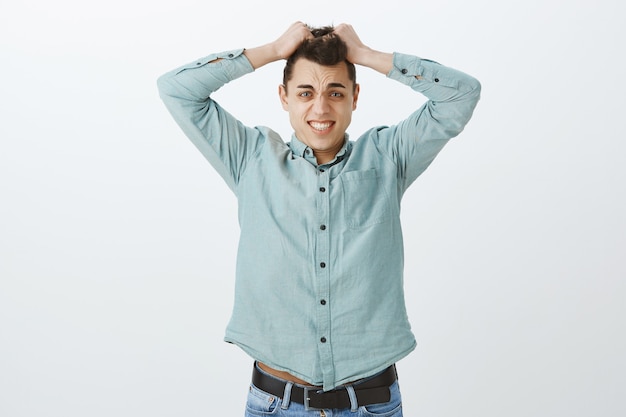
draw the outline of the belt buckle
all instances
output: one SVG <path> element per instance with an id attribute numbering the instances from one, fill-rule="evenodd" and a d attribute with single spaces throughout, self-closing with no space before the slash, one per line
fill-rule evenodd
<path id="1" fill-rule="evenodd" d="M 318 411 L 323 409 L 312 407 L 310 405 L 310 401 L 309 392 L 317 393 L 321 390 L 313 390 L 308 387 L 304 386 L 304 396 L 303 400 L 305 409 L 307 411 Z"/>

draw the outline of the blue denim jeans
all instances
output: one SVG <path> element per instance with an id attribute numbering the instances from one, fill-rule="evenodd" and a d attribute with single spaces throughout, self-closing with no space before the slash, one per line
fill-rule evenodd
<path id="1" fill-rule="evenodd" d="M 402 417 L 402 413 L 401 396 L 397 380 L 390 387 L 391 398 L 389 402 L 385 403 L 342 409 L 331 409 L 317 410 L 306 409 L 304 405 L 296 402 L 290 401 L 288 393 L 282 399 L 263 391 L 251 384 L 249 390 L 246 407 L 245 417 L 267 417 L 271 416 L 294 417 Z"/>

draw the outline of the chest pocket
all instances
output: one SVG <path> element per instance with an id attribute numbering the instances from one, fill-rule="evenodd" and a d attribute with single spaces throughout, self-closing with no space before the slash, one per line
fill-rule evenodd
<path id="1" fill-rule="evenodd" d="M 382 181 L 375 169 L 368 169 L 370 170 L 345 172 L 340 176 L 343 189 L 343 195 L 345 206 L 345 219 L 349 228 L 360 228 L 382 223 L 389 220 L 391 212 L 389 198 L 383 186 Z"/>

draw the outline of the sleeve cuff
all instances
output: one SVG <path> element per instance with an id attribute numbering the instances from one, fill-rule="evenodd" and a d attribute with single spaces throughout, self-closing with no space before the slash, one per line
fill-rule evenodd
<path id="1" fill-rule="evenodd" d="M 249 61 L 243 53 L 245 49 L 241 48 L 238 49 L 214 53 L 194 61 L 180 68 L 178 72 L 202 67 L 217 59 L 221 59 L 220 63 L 231 79 L 237 78 L 254 71 L 254 69 Z"/>
<path id="2" fill-rule="evenodd" d="M 393 63 L 393 67 L 387 76 L 409 86 L 415 86 L 419 84 L 426 83 L 442 86 L 456 88 L 458 87 L 458 80 L 446 72 L 446 68 L 437 62 L 415 56 L 398 53 L 394 53 Z"/>

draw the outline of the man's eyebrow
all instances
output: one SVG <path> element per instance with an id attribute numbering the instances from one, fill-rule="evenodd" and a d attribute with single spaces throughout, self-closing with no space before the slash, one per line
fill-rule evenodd
<path id="1" fill-rule="evenodd" d="M 329 88 L 346 88 L 342 83 L 336 82 L 331 82 L 326 86 L 327 90 Z M 301 85 L 297 85 L 297 88 L 305 89 L 309 89 L 314 90 L 314 88 L 312 85 L 308 84 L 299 84 Z"/>

